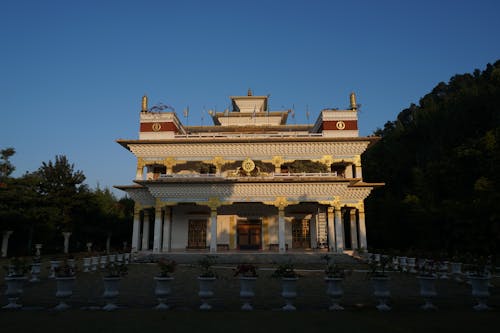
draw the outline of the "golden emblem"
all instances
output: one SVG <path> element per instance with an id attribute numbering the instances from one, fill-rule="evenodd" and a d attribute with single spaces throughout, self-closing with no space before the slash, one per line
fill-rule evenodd
<path id="1" fill-rule="evenodd" d="M 255 164 L 249 157 L 242 162 L 242 168 L 245 172 L 249 173 L 253 171 L 255 168 Z"/>
<path id="2" fill-rule="evenodd" d="M 345 123 L 342 121 L 337 121 L 336 126 L 337 129 L 340 130 L 341 130 L 345 129 Z"/>
<path id="3" fill-rule="evenodd" d="M 160 131 L 161 129 L 161 124 L 159 123 L 154 123 L 152 126 L 152 130 L 156 132 Z"/>

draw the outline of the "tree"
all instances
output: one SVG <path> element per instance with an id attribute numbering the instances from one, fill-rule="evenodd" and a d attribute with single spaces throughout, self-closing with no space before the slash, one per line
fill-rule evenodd
<path id="1" fill-rule="evenodd" d="M 5 178 L 10 176 L 15 169 L 15 168 L 8 159 L 15 154 L 15 149 L 11 147 L 0 150 L 0 181 Z"/>

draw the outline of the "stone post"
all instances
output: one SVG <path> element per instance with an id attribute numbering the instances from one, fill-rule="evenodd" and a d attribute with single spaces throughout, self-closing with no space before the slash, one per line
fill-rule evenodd
<path id="1" fill-rule="evenodd" d="M 161 248 L 162 238 L 162 209 L 161 205 L 157 204 L 155 208 L 155 216 L 154 229 L 154 233 L 153 252 L 155 253 L 159 253 Z"/>
<path id="2" fill-rule="evenodd" d="M 68 254 L 69 252 L 69 239 L 72 234 L 71 232 L 62 232 L 62 234 L 64 238 L 64 254 Z"/>
<path id="3" fill-rule="evenodd" d="M 171 236 L 170 235 L 171 229 L 170 231 L 171 225 L 171 208 L 167 206 L 166 208 L 165 206 L 164 219 L 163 228 L 162 247 L 162 251 L 165 252 L 169 252 L 171 247 L 170 240 Z"/>
<path id="4" fill-rule="evenodd" d="M 40 257 L 41 256 L 41 252 L 42 244 L 38 243 L 39 244 L 35 244 L 35 248 L 36 250 L 35 255 L 36 257 Z"/>
<path id="5" fill-rule="evenodd" d="M 92 251 L 92 244 L 93 246 L 92 242 L 87 242 L 86 245 L 88 253 L 91 253 Z"/>
<path id="6" fill-rule="evenodd" d="M 360 205 L 359 209 L 358 210 L 359 230 L 359 237 L 360 247 L 365 248 L 363 249 L 367 250 L 367 244 L 366 233 L 365 218 L 364 205 Z"/>
<path id="7" fill-rule="evenodd" d="M 3 232 L 2 246 L 1 249 L 2 253 L 2 257 L 7 257 L 8 246 L 8 242 L 10 237 L 13 232 L 14 231 L 9 230 Z"/>
<path id="8" fill-rule="evenodd" d="M 356 215 L 356 210 L 351 208 L 349 212 L 350 216 L 350 224 L 351 242 L 351 246 L 352 250 L 354 250 L 358 248 L 358 239 Z"/>
<path id="9" fill-rule="evenodd" d="M 210 232 L 211 236 L 210 241 L 210 252 L 217 252 L 217 207 L 211 207 L 211 211 Z"/>
<path id="10" fill-rule="evenodd" d="M 335 243 L 335 234 L 334 213 L 334 208 L 333 206 L 329 206 L 328 208 L 327 206 L 327 211 L 328 217 L 327 217 L 328 237 L 328 247 L 330 252 L 334 252 L 336 248 Z"/>
<path id="11" fill-rule="evenodd" d="M 139 240 L 140 234 L 140 209 L 136 206 L 134 209 L 133 225 L 132 238 L 131 252 L 136 252 L 141 249 L 140 248 L 140 238 Z"/>
<path id="12" fill-rule="evenodd" d="M 285 207 L 283 206 L 279 206 L 278 209 L 278 236 L 279 248 L 279 252 L 282 253 L 286 252 L 285 231 Z"/>
<path id="13" fill-rule="evenodd" d="M 337 253 L 343 253 L 344 247 L 344 231 L 342 215 L 340 206 L 336 206 L 338 207 L 335 207 L 335 215 L 334 213 L 335 224 L 336 244 L 335 249 Z"/>
<path id="14" fill-rule="evenodd" d="M 142 250 L 149 250 L 149 223 L 150 225 L 149 216 L 149 211 L 145 209 L 144 214 L 143 226 L 142 235 Z"/>

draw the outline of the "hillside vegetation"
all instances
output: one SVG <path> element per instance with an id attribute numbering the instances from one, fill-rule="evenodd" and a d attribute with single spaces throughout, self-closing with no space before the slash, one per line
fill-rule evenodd
<path id="1" fill-rule="evenodd" d="M 412 105 L 399 113 L 396 120 L 387 122 L 383 129 L 377 130 L 375 134 L 381 136 L 381 140 L 364 153 L 364 175 L 367 181 L 385 181 L 386 186 L 373 192 L 366 202 L 367 224 L 370 246 L 381 248 L 421 248 L 445 250 L 449 253 L 459 252 L 496 253 L 500 251 L 500 60 L 493 65 L 488 64 L 484 71 L 476 70 L 471 74 L 456 75 L 447 83 L 440 83 L 416 105 Z"/>

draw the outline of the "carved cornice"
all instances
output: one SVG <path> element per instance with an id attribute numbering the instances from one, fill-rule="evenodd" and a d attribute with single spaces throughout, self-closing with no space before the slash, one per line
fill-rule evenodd
<path id="1" fill-rule="evenodd" d="M 284 157 L 280 155 L 276 155 L 271 158 L 273 159 L 267 160 L 263 160 L 262 162 L 266 163 L 270 163 L 274 165 L 277 168 L 282 167 L 280 166 L 286 163 L 292 163 L 296 160 L 286 159 L 284 159 Z"/>
<path id="2" fill-rule="evenodd" d="M 233 203 L 229 201 L 222 201 L 217 197 L 208 197 L 210 198 L 206 201 L 195 202 L 199 205 L 204 205 L 208 207 L 212 210 L 216 210 L 219 207 L 223 205 L 229 205 Z"/>
<path id="3" fill-rule="evenodd" d="M 286 197 L 282 196 L 277 196 L 274 201 L 268 201 L 262 202 L 265 204 L 274 206 L 279 209 L 282 210 L 285 208 L 290 205 L 294 205 L 300 203 L 297 201 L 288 201 Z"/>

